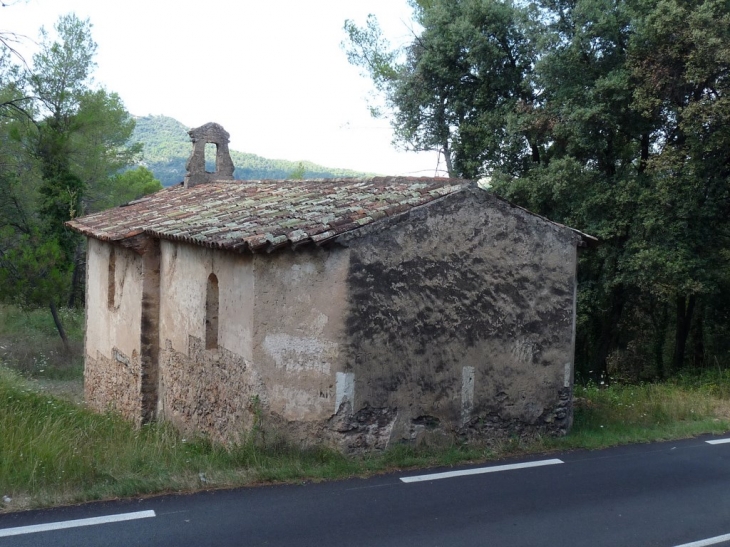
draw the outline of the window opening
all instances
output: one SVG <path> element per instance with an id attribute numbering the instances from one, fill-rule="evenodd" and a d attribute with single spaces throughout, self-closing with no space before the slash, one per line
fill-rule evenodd
<path id="1" fill-rule="evenodd" d="M 217 144 L 213 143 L 206 143 L 205 146 L 204 157 L 205 155 L 205 172 L 213 174 L 217 172 Z"/>
<path id="2" fill-rule="evenodd" d="M 214 274 L 210 274 L 207 281 L 206 300 L 206 315 L 205 324 L 206 330 L 205 335 L 206 349 L 218 349 L 218 324 L 219 302 L 219 291 L 217 278 Z"/>

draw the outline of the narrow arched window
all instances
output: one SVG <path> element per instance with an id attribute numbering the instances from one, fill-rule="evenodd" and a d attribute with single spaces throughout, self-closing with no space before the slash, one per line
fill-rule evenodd
<path id="1" fill-rule="evenodd" d="M 108 289 L 107 300 L 108 308 L 113 309 L 115 305 L 116 274 L 116 255 L 114 247 L 111 247 L 109 255 L 108 266 L 108 282 L 107 291 Z"/>
<path id="2" fill-rule="evenodd" d="M 207 281 L 206 298 L 206 306 L 205 333 L 206 349 L 218 349 L 218 325 L 219 303 L 219 295 L 218 280 L 215 274 L 210 274 Z"/>

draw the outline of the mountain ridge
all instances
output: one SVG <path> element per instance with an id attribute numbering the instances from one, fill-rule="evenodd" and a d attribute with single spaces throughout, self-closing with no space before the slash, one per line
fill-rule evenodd
<path id="1" fill-rule="evenodd" d="M 135 116 L 136 125 L 130 143 L 141 143 L 143 147 L 141 164 L 151 170 L 164 186 L 170 186 L 182 182 L 186 171 L 185 166 L 191 151 L 191 144 L 187 131 L 190 129 L 176 119 L 162 115 L 149 115 L 147 116 Z M 367 173 L 344 169 L 326 167 L 306 161 L 295 161 L 270 159 L 250 153 L 229 150 L 235 167 L 234 178 L 241 180 L 276 179 L 290 178 L 294 175 L 298 178 L 326 178 L 371 176 L 375 173 Z M 212 171 L 214 163 L 214 158 L 206 153 L 206 163 Z"/>

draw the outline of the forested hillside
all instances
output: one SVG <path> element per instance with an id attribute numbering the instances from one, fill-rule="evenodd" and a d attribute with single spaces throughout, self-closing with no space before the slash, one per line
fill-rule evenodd
<path id="1" fill-rule="evenodd" d="M 187 131 L 191 129 L 174 119 L 166 116 L 146 116 L 136 118 L 136 125 L 132 138 L 132 143 L 141 143 L 143 147 L 143 165 L 151 170 L 165 187 L 182 181 L 185 174 L 185 165 L 191 150 L 191 144 Z M 324 178 L 365 176 L 365 173 L 341 169 L 323 167 L 307 161 L 300 162 L 268 159 L 257 155 L 231 150 L 231 156 L 235 167 L 234 178 L 242 180 L 297 178 Z M 208 169 L 214 169 L 212 160 Z"/>

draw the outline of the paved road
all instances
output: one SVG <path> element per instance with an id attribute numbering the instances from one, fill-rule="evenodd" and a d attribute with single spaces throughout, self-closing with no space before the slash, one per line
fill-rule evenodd
<path id="1" fill-rule="evenodd" d="M 109 503 L 101 503 L 44 511 L 0 515 L 0 546 L 228 546 L 612 546 L 700 547 L 710 545 L 730 546 L 730 444 L 707 444 L 708 438 L 624 447 L 592 452 L 580 451 L 523 460 L 503 461 L 481 467 L 490 472 L 452 476 L 453 470 L 474 473 L 474 467 L 413 472 L 328 483 L 251 488 Z M 123 517 L 134 520 L 109 522 Z M 45 529 L 49 527 L 74 526 L 62 529 Z M 516 465 L 527 462 L 533 467 Z"/>

